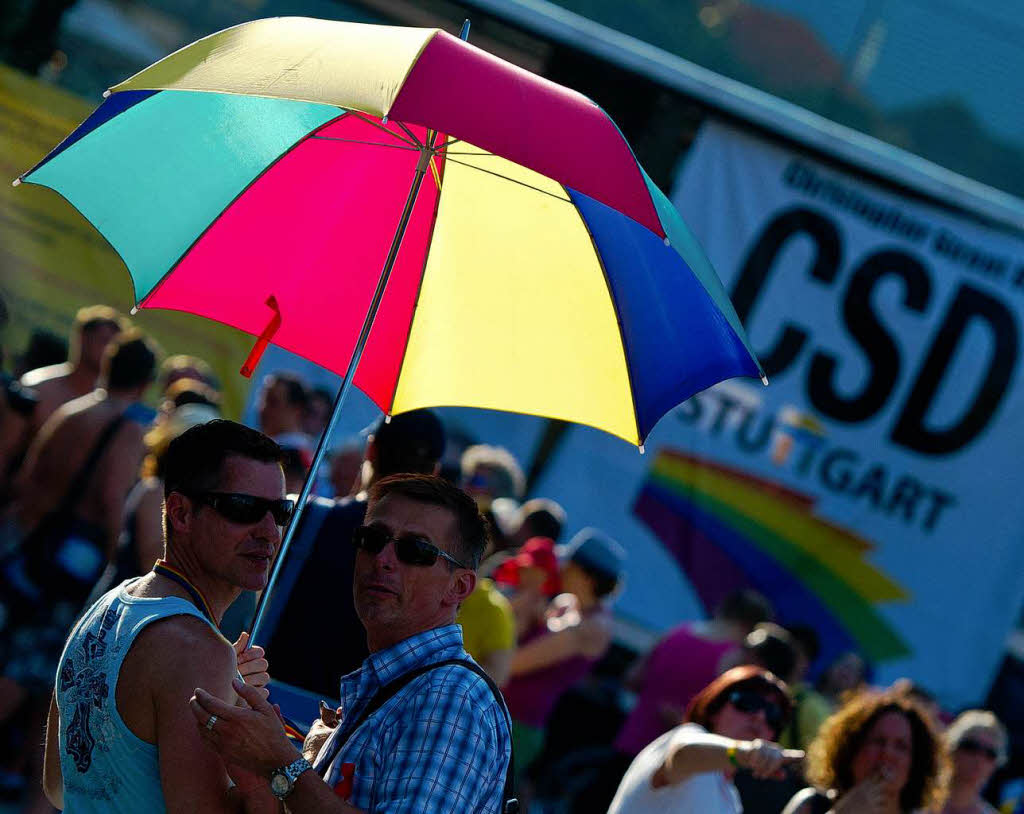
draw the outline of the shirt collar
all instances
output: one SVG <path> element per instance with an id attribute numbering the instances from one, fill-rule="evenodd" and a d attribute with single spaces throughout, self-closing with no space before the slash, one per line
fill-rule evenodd
<path id="1" fill-rule="evenodd" d="M 365 659 L 359 670 L 342 677 L 340 687 L 340 695 L 343 702 L 370 694 L 412 669 L 421 665 L 451 657 L 462 650 L 463 643 L 461 626 L 453 624 L 428 630 L 412 636 L 390 647 L 372 654 Z M 448 652 L 455 649 L 455 654 Z"/>

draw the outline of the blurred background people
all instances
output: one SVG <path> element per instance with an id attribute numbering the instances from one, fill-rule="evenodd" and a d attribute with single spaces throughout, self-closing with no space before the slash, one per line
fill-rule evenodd
<path id="1" fill-rule="evenodd" d="M 867 683 L 867 666 L 863 658 L 857 652 L 849 651 L 840 655 L 823 672 L 816 688 L 823 698 L 835 708 L 841 705 L 848 694 L 853 694 L 864 688 Z"/>
<path id="2" fill-rule="evenodd" d="M 121 334 L 110 345 L 102 363 L 101 387 L 56 409 L 34 441 L 19 477 L 12 515 L 6 527 L 9 553 L 3 558 L 0 591 L 0 721 L 5 720 L 29 690 L 47 691 L 52 684 L 58 658 L 69 628 L 114 550 L 120 532 L 126 496 L 136 480 L 144 451 L 143 438 L 148 420 L 139 422 L 139 399 L 154 378 L 156 347 L 136 330 Z"/>
<path id="3" fill-rule="evenodd" d="M 258 414 L 260 429 L 280 445 L 301 449 L 311 449 L 314 440 L 306 433 L 304 426 L 306 412 L 309 402 L 309 391 L 303 380 L 294 374 L 282 371 L 267 375 L 264 379 L 258 400 Z"/>
<path id="4" fill-rule="evenodd" d="M 501 524 L 496 518 L 491 506 L 497 499 L 510 499 L 518 503 L 525 491 L 525 477 L 519 463 L 509 451 L 502 447 L 478 444 L 466 448 L 460 459 L 461 486 L 476 502 L 480 511 L 488 521 L 491 530 L 493 551 L 502 552 L 512 544 L 506 538 Z"/>
<path id="5" fill-rule="evenodd" d="M 820 648 L 818 635 L 811 625 L 799 624 L 787 628 L 796 645 L 796 662 L 791 674 L 785 678 L 793 699 L 793 713 L 789 724 L 779 738 L 780 743 L 789 748 L 806 749 L 817 733 L 821 725 L 833 710 L 832 705 L 806 681 L 810 666 L 817 660 Z"/>
<path id="6" fill-rule="evenodd" d="M 944 734 L 951 756 L 952 769 L 948 789 L 948 799 L 940 814 L 998 814 L 997 810 L 982 798 L 982 793 L 995 770 L 1006 763 L 1008 739 L 1006 729 L 993 713 L 983 710 L 967 710 L 956 717 Z"/>
<path id="7" fill-rule="evenodd" d="M 334 393 L 323 387 L 314 387 L 309 390 L 307 403 L 302 424 L 304 432 L 313 439 L 318 439 L 325 430 L 329 421 L 334 399 Z"/>
<path id="8" fill-rule="evenodd" d="M 335 497 L 342 498 L 353 494 L 361 488 L 361 479 L 364 456 L 362 445 L 354 443 L 347 443 L 337 448 L 331 455 L 329 465 L 329 483 Z"/>
<path id="9" fill-rule="evenodd" d="M 825 721 L 807 752 L 805 774 L 812 787 L 799 792 L 784 809 L 784 814 L 812 814 L 829 811 L 839 814 L 909 814 L 920 809 L 941 810 L 944 798 L 948 761 L 946 746 L 929 713 L 904 693 L 892 691 L 884 693 L 861 692 Z"/>
<path id="10" fill-rule="evenodd" d="M 775 613 L 768 600 L 755 591 L 743 590 L 726 596 L 715 610 L 711 619 L 681 624 L 664 635 L 646 656 L 637 661 L 626 676 L 626 685 L 637 692 L 637 701 L 619 733 L 614 745 L 623 755 L 626 763 L 638 754 L 644 747 L 677 723 L 694 695 L 720 674 L 724 656 L 737 649 L 758 622 L 770 620 Z"/>
<path id="11" fill-rule="evenodd" d="M 739 814 L 743 811 L 739 795 L 731 780 L 738 769 L 748 769 L 758 778 L 773 778 L 784 766 L 803 757 L 803 752 L 787 751 L 774 742 L 789 713 L 790 702 L 785 685 L 770 673 L 750 664 L 729 670 L 695 695 L 681 724 L 657 738 L 637 755 L 624 776 L 607 814 Z"/>
<path id="12" fill-rule="evenodd" d="M 560 696 L 583 679 L 611 645 L 612 627 L 610 598 L 620 584 L 627 555 L 618 543 L 596 529 L 588 528 L 576 534 L 571 541 L 558 552 L 562 567 L 560 576 L 564 593 L 555 598 L 543 622 L 536 625 L 521 637 L 511 665 L 511 676 L 504 690 L 507 704 L 513 719 L 513 736 L 518 771 L 526 771 L 543 746 L 545 725 Z"/>
<path id="13" fill-rule="evenodd" d="M 495 582 L 506 592 L 515 618 L 516 635 L 519 639 L 536 626 L 543 623 L 551 601 L 562 592 L 561 567 L 556 554 L 554 540 L 546 537 L 534 537 L 526 542 L 517 554 L 501 563 L 494 571 Z"/>
<path id="14" fill-rule="evenodd" d="M 104 305 L 96 305 L 78 309 L 72 326 L 68 360 L 62 363 L 27 371 L 22 377 L 22 384 L 33 389 L 40 399 L 30 423 L 28 442 L 34 436 L 53 412 L 61 405 L 92 392 L 97 385 L 104 352 L 109 342 L 129 325 L 123 316 L 114 309 Z"/>
<path id="15" fill-rule="evenodd" d="M 161 365 L 158 380 L 158 384 L 162 393 L 166 395 L 177 381 L 184 379 L 202 383 L 215 392 L 219 390 L 219 384 L 211 366 L 203 359 L 195 356 L 183 354 L 176 354 L 166 358 Z"/>

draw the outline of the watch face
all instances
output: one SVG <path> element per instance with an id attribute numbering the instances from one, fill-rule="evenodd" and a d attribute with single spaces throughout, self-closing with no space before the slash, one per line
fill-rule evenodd
<path id="1" fill-rule="evenodd" d="M 288 794 L 294 782 L 282 771 L 278 771 L 273 774 L 270 781 L 271 792 L 278 796 L 282 796 Z"/>

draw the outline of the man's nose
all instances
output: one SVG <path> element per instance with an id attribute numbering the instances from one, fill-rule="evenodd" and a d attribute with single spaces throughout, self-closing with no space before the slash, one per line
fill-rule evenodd
<path id="1" fill-rule="evenodd" d="M 257 529 L 261 535 L 272 542 L 275 546 L 281 543 L 282 535 L 282 529 L 277 524 L 269 509 L 263 516 L 257 525 Z"/>
<path id="2" fill-rule="evenodd" d="M 397 568 L 399 561 L 396 553 L 394 540 L 389 540 L 382 550 L 374 556 L 378 566 L 389 570 L 393 570 Z"/>

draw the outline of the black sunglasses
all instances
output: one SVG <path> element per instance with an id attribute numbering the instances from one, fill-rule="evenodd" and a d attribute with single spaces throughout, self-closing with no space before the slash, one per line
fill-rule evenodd
<path id="1" fill-rule="evenodd" d="M 785 715 L 781 707 L 776 703 L 754 692 L 738 690 L 729 694 L 727 701 L 735 708 L 741 712 L 751 714 L 763 711 L 766 723 L 777 731 L 783 723 Z"/>
<path id="2" fill-rule="evenodd" d="M 295 506 L 294 501 L 285 498 L 277 499 L 269 499 L 247 494 L 210 491 L 179 491 L 195 501 L 209 506 L 229 521 L 241 524 L 254 524 L 260 522 L 269 510 L 278 526 L 286 526 L 290 520 Z"/>
<path id="3" fill-rule="evenodd" d="M 998 751 L 993 747 L 970 738 L 964 738 L 957 744 L 956 749 L 971 753 L 984 755 L 994 762 L 998 757 Z"/>
<path id="4" fill-rule="evenodd" d="M 403 563 L 420 566 L 433 566 L 440 557 L 457 567 L 469 568 L 422 537 L 411 535 L 394 536 L 382 526 L 363 526 L 357 527 L 353 533 L 353 541 L 356 547 L 374 555 L 379 554 L 389 542 L 394 541 L 396 557 Z"/>

